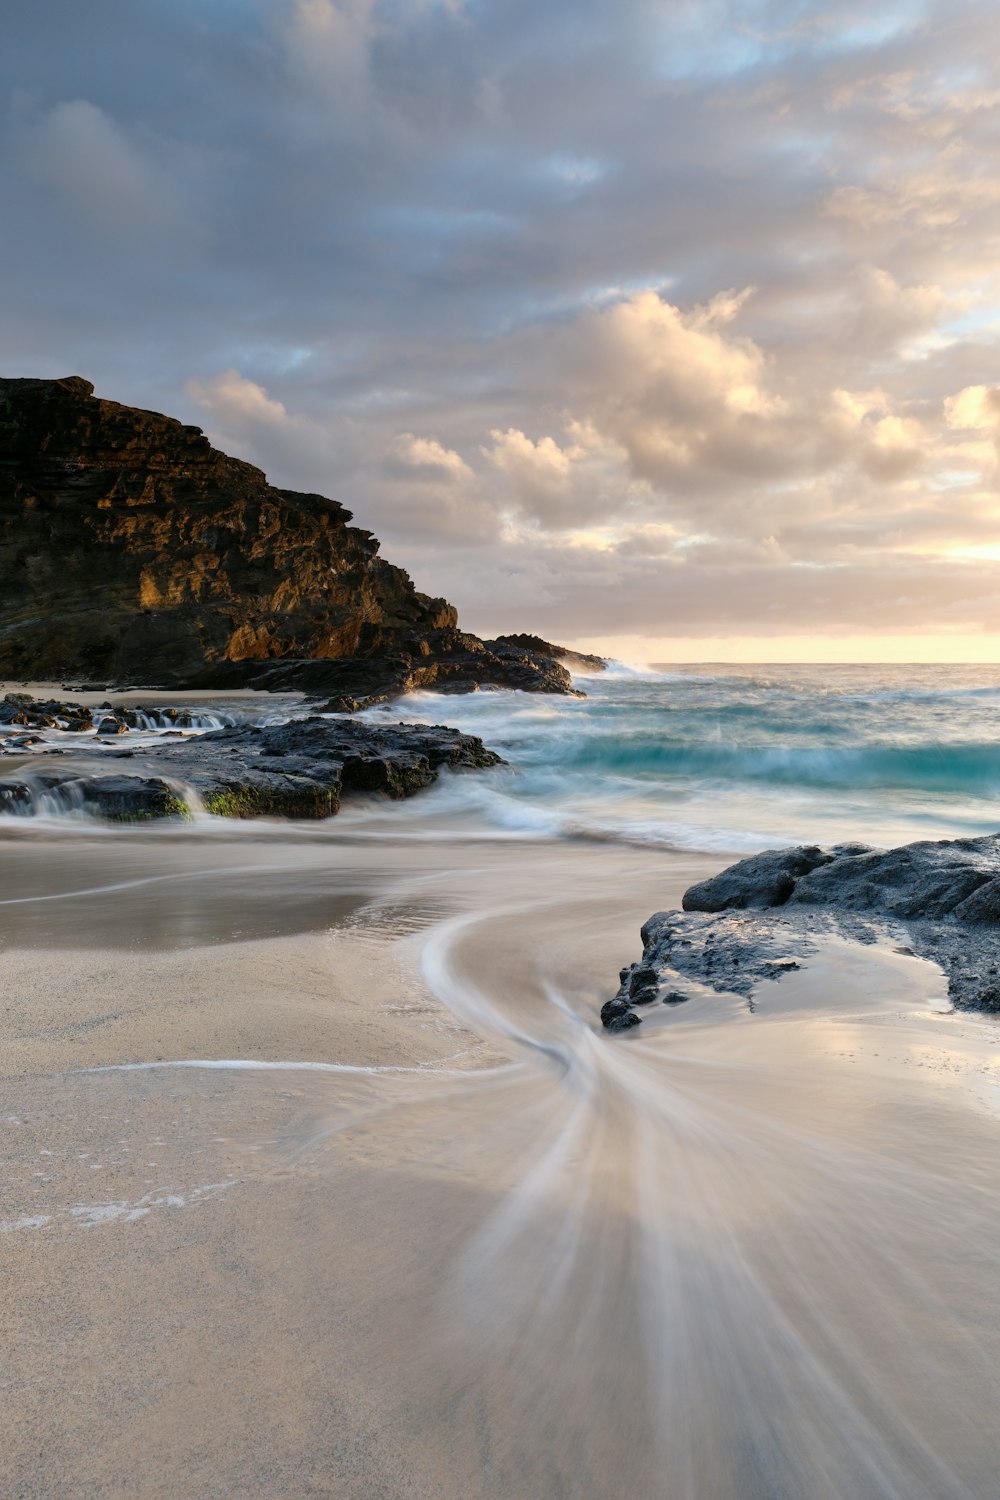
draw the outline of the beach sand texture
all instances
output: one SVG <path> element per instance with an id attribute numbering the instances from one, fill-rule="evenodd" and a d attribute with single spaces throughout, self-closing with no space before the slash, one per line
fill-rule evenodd
<path id="1" fill-rule="evenodd" d="M 664 1500 L 982 1499 L 996 1492 L 992 1412 L 1000 1300 L 992 1267 L 1000 1214 L 992 1151 L 998 1102 L 996 1021 L 947 1014 L 940 974 L 919 960 L 833 941 L 810 969 L 765 987 L 755 1011 L 723 995 L 656 1012 L 633 1039 L 601 1036 L 597 1009 L 638 949 L 637 920 L 722 864 L 721 858 L 487 832 L 375 806 L 308 829 L 276 824 L 128 830 L 12 824 L 3 832 L 3 1198 L 0 1213 L 6 1332 L 0 1410 L 5 1495 L 27 1497 L 366 1497 L 664 1496 Z"/>

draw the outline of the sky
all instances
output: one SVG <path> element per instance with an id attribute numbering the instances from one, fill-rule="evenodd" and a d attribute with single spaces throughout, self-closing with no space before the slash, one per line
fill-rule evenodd
<path id="1" fill-rule="evenodd" d="M 424 591 L 452 599 L 465 626 L 482 634 L 521 629 L 631 660 L 1000 660 L 1000 9 L 993 0 L 813 4 L 808 0 L 94 0 L 42 0 L 7 8 L 0 71 L 0 373 L 88 377 L 103 396 L 198 422 L 221 448 L 259 464 L 277 485 L 323 492 L 347 504 Z"/>

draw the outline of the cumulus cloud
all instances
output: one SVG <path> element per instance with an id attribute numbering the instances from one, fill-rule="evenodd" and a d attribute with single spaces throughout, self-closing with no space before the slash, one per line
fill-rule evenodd
<path id="1" fill-rule="evenodd" d="M 573 459 L 570 452 L 560 447 L 551 436 L 543 436 L 536 443 L 518 429 L 510 428 L 505 432 L 495 429 L 489 434 L 493 440 L 493 447 L 482 450 L 489 461 L 512 479 L 522 493 L 534 499 L 546 499 L 564 494 L 569 480 Z"/>
<path id="2" fill-rule="evenodd" d="M 994 429 L 1000 426 L 1000 388 L 982 385 L 968 386 L 945 401 L 945 415 L 949 427 L 963 429 Z"/>
<path id="3" fill-rule="evenodd" d="M 397 448 L 405 477 L 415 480 L 449 485 L 460 485 L 471 480 L 473 476 L 472 470 L 457 452 L 444 447 L 437 439 L 416 436 L 411 433 L 402 433 L 398 439 Z"/>
<path id="4" fill-rule="evenodd" d="M 209 379 L 193 379 L 187 384 L 186 391 L 205 411 L 210 417 L 226 426 L 235 424 L 239 427 L 254 426 L 283 426 L 289 421 L 286 409 L 280 401 L 272 399 L 261 385 L 241 375 L 236 369 L 230 368 Z"/>

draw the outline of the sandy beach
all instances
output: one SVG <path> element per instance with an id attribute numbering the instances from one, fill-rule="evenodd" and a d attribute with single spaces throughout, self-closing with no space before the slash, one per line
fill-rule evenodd
<path id="1" fill-rule="evenodd" d="M 652 1017 L 640 1041 L 601 1036 L 596 1009 L 637 949 L 636 916 L 670 903 L 723 860 L 570 840 L 507 838 L 438 813 L 431 798 L 418 813 L 372 804 L 325 825 L 212 825 L 147 831 L 9 824 L 4 830 L 4 1161 L 0 1243 L 8 1292 L 2 1407 L 5 1492 L 14 1497 L 390 1497 L 650 1494 L 668 1497 L 983 1497 L 992 1492 L 991 1384 L 1000 1306 L 989 1269 L 1000 1204 L 989 1165 L 998 1099 L 998 1023 L 947 1014 L 940 974 L 921 961 L 835 943 L 814 967 L 771 986 L 754 1013 L 725 995 Z"/>

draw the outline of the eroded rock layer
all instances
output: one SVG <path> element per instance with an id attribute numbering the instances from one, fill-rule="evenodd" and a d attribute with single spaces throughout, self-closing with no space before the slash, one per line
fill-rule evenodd
<path id="1" fill-rule="evenodd" d="M 408 574 L 380 557 L 372 533 L 349 525 L 351 513 L 333 500 L 270 486 L 260 469 L 215 450 L 199 429 L 161 415 L 97 399 L 89 382 L 73 377 L 61 380 L 0 379 L 0 677 L 19 680 L 73 677 L 106 682 L 185 683 L 227 676 L 227 667 L 290 658 L 339 658 L 370 653 L 458 623 L 453 606 L 415 591 Z"/>

